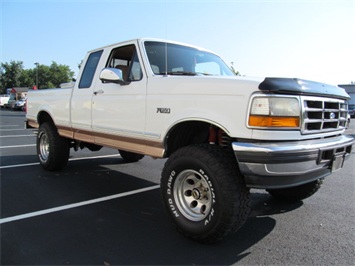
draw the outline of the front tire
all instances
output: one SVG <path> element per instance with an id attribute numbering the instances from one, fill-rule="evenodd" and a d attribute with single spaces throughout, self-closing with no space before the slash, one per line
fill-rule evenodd
<path id="1" fill-rule="evenodd" d="M 318 179 L 318 180 L 308 183 L 294 187 L 281 189 L 268 189 L 267 192 L 274 197 L 281 200 L 292 201 L 299 201 L 307 198 L 311 196 L 317 192 L 321 186 L 323 182 L 323 179 Z"/>
<path id="2" fill-rule="evenodd" d="M 168 213 L 176 229 L 188 237 L 194 240 L 205 243 L 211 243 L 220 240 L 241 227 L 247 219 L 250 210 L 249 205 L 249 191 L 246 187 L 237 167 L 236 162 L 230 154 L 218 146 L 210 145 L 192 145 L 180 149 L 173 154 L 167 161 L 162 172 L 161 187 L 162 198 Z"/>
<path id="3" fill-rule="evenodd" d="M 53 124 L 48 122 L 44 122 L 40 127 L 38 131 L 37 138 L 37 153 L 41 166 L 45 169 L 50 171 L 54 171 L 63 169 L 67 164 L 69 157 L 70 148 L 70 144 L 68 140 L 62 137 L 58 134 L 57 130 Z"/>

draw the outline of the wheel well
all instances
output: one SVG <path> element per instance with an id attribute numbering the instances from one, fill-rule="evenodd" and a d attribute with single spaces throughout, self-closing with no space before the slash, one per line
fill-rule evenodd
<path id="1" fill-rule="evenodd" d="M 45 122 L 49 122 L 53 124 L 54 124 L 54 122 L 51 116 L 46 112 L 43 111 L 39 113 L 38 116 L 37 120 L 39 125 L 43 124 Z"/>
<path id="2" fill-rule="evenodd" d="M 223 130 L 211 124 L 206 122 L 196 121 L 189 121 L 187 122 L 183 122 L 173 127 L 168 134 L 165 143 L 166 152 L 165 156 L 168 157 L 177 150 L 182 147 L 194 144 L 200 144 L 204 143 L 217 144 L 224 147 L 230 147 L 231 139 Z"/>

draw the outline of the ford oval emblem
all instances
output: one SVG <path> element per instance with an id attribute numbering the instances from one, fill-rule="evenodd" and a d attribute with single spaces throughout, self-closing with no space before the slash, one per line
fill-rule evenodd
<path id="1" fill-rule="evenodd" d="M 330 115 L 330 119 L 335 119 L 336 116 L 334 112 L 331 112 Z"/>

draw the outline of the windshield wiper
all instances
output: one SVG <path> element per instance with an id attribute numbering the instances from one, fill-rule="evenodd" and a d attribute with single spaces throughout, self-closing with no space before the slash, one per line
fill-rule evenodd
<path id="1" fill-rule="evenodd" d="M 180 71 L 171 71 L 167 72 L 162 72 L 158 74 L 161 75 L 178 75 L 193 76 L 197 75 L 199 74 L 194 72 Z"/>

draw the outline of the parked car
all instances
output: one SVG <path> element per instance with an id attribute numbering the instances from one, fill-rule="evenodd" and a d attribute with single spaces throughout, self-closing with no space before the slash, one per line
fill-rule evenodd
<path id="1" fill-rule="evenodd" d="M 14 94 L 10 94 L 9 100 L 8 100 L 7 104 L 4 105 L 6 109 L 7 108 L 13 109 L 15 105 L 16 101 L 16 95 Z"/>
<path id="2" fill-rule="evenodd" d="M 348 112 L 351 118 L 355 118 L 355 104 L 350 104 L 348 107 Z"/>
<path id="3" fill-rule="evenodd" d="M 22 98 L 22 99 L 15 101 L 11 107 L 14 110 L 20 110 L 24 111 L 25 110 L 26 102 L 26 98 Z"/>
<path id="4" fill-rule="evenodd" d="M 1 95 L 0 98 L 0 106 L 1 108 L 5 108 L 6 104 L 8 104 L 8 103 L 10 96 L 5 94 L 3 95 Z"/>

